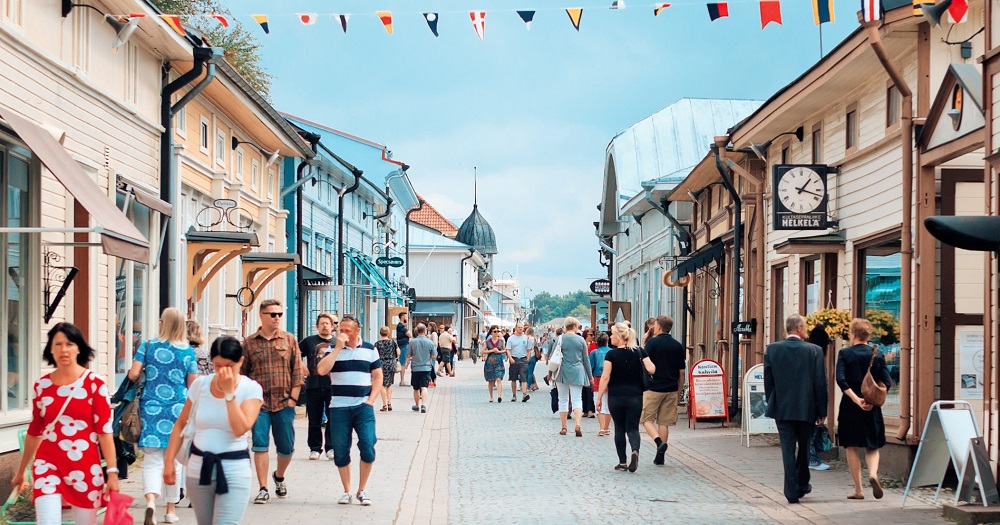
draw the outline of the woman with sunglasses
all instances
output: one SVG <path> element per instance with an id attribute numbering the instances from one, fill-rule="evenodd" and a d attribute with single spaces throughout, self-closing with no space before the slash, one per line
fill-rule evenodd
<path id="1" fill-rule="evenodd" d="M 505 374 L 504 362 L 507 357 L 507 353 L 504 340 L 501 336 L 499 327 L 494 325 L 489 329 L 489 337 L 486 342 L 485 346 L 484 365 L 484 376 L 488 384 L 488 388 L 490 397 L 489 401 L 491 404 L 494 400 L 494 387 L 496 387 L 497 393 L 497 401 L 502 403 L 502 380 Z"/>

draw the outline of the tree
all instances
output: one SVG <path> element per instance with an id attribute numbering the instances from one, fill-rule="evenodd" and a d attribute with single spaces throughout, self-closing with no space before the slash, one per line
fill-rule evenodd
<path id="1" fill-rule="evenodd" d="M 553 295 L 548 292 L 543 291 L 534 296 L 533 303 L 538 321 L 547 322 L 552 319 L 571 315 L 576 316 L 589 320 L 591 300 L 597 297 L 585 291 L 581 290 L 561 295 Z"/>
<path id="2" fill-rule="evenodd" d="M 181 15 L 185 23 L 201 32 L 210 45 L 224 49 L 224 58 L 260 95 L 269 100 L 269 93 L 273 77 L 261 65 L 261 43 L 237 20 L 233 19 L 230 11 L 218 0 L 152 0 L 153 4 L 163 13 Z M 214 12 L 227 17 L 231 25 L 227 29 L 207 15 Z"/>

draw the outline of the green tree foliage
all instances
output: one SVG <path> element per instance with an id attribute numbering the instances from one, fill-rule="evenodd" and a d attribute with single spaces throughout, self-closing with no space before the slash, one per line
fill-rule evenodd
<path id="1" fill-rule="evenodd" d="M 273 77 L 261 65 L 261 43 L 238 20 L 234 20 L 229 10 L 218 0 L 152 0 L 153 4 L 163 13 L 181 15 L 185 24 L 199 30 L 211 45 L 225 49 L 224 58 L 256 91 L 269 100 L 269 93 Z M 209 13 L 216 13 L 227 17 L 229 24 L 228 28 L 223 27 L 215 20 L 209 17 Z"/>
<path id="2" fill-rule="evenodd" d="M 539 322 L 544 323 L 556 318 L 572 315 L 589 321 L 591 300 L 597 296 L 582 290 L 560 295 L 554 295 L 544 291 L 534 296 L 533 305 L 537 313 L 535 317 Z"/>

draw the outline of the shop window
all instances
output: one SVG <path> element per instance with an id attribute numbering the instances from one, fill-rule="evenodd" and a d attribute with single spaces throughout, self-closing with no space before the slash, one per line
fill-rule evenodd
<path id="1" fill-rule="evenodd" d="M 148 265 L 122 259 L 116 259 L 115 300 L 115 356 L 114 365 L 116 385 L 120 384 L 131 367 L 133 356 L 146 336 L 148 320 L 146 313 L 148 306 L 146 299 L 149 295 Z M 152 217 L 150 209 L 132 199 L 125 213 L 145 237 L 150 238 Z M 125 206 L 126 194 L 120 190 L 117 195 L 117 204 L 120 209 Z"/>
<path id="2" fill-rule="evenodd" d="M 892 127 L 899 123 L 901 111 L 901 98 L 899 90 L 894 84 L 887 87 L 886 96 L 886 127 Z"/>
<path id="3" fill-rule="evenodd" d="M 885 358 L 893 383 L 888 392 L 886 403 L 882 408 L 883 414 L 887 419 L 900 416 L 899 401 L 899 354 L 900 346 L 898 341 L 901 289 L 901 241 L 898 237 L 875 241 L 857 250 L 858 275 L 855 316 L 863 316 L 872 321 L 876 329 L 869 343 L 878 346 L 879 351 Z"/>
<path id="4" fill-rule="evenodd" d="M 822 295 L 822 280 L 820 259 L 817 257 L 803 260 L 802 259 L 800 273 L 800 280 L 802 289 L 800 291 L 800 313 L 803 315 L 808 315 L 824 307 Z"/>
<path id="5" fill-rule="evenodd" d="M 788 300 L 789 293 L 788 284 L 788 268 L 786 264 L 772 268 L 772 279 L 771 283 L 772 289 L 772 341 L 780 341 L 785 339 L 785 329 L 786 307 Z"/>

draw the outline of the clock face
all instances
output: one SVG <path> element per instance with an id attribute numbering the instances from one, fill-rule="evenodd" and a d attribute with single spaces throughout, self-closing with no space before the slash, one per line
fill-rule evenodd
<path id="1" fill-rule="evenodd" d="M 784 173 L 779 180 L 777 188 L 778 196 L 780 201 L 788 211 L 795 213 L 808 213 L 820 206 L 826 195 L 825 185 L 820 175 L 814 170 L 803 167 L 795 167 Z"/>

